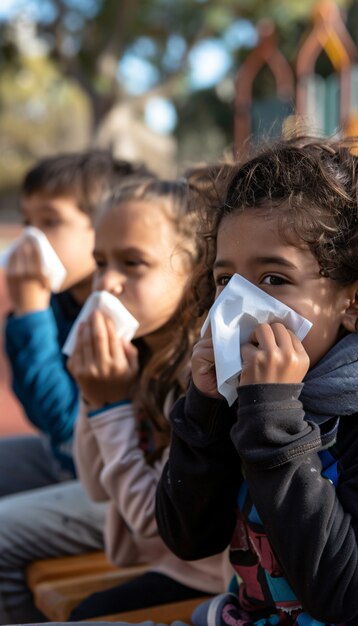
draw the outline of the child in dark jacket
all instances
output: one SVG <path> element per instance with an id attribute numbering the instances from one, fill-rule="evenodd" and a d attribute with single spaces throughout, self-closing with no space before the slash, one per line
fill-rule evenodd
<path id="1" fill-rule="evenodd" d="M 230 545 L 230 560 L 237 573 L 237 589 L 201 606 L 193 615 L 193 623 L 238 626 L 257 624 L 343 624 L 358 625 L 358 462 L 358 344 L 357 329 L 358 247 L 357 158 L 346 143 L 296 137 L 279 143 L 241 165 L 233 166 L 223 205 L 214 210 L 206 268 L 201 268 L 194 288 L 202 297 L 201 313 L 208 308 L 236 273 L 309 320 L 313 326 L 302 342 L 280 322 L 257 324 L 248 342 L 241 346 L 242 370 L 237 380 L 238 397 L 232 406 L 218 393 L 212 339 L 209 331 L 197 343 L 192 356 L 192 380 L 187 396 L 178 401 L 171 414 L 173 432 L 170 454 L 157 491 L 157 520 L 161 536 L 176 555 L 184 559 L 198 559 L 217 553 Z"/>

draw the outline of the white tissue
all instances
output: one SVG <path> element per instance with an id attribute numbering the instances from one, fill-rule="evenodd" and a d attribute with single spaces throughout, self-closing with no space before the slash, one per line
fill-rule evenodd
<path id="1" fill-rule="evenodd" d="M 59 292 L 66 276 L 67 272 L 59 258 L 43 232 L 35 227 L 29 226 L 24 229 L 22 233 L 0 256 L 0 267 L 6 268 L 10 257 L 13 252 L 26 238 L 30 238 L 36 245 L 39 252 L 42 274 L 48 278 L 51 290 L 54 293 Z"/>
<path id="2" fill-rule="evenodd" d="M 231 407 L 237 396 L 238 377 L 242 369 L 242 363 L 240 351 L 240 344 L 247 343 L 256 324 L 281 322 L 302 341 L 313 325 L 309 321 L 238 274 L 234 274 L 225 288 L 218 297 L 211 308 L 201 330 L 201 336 L 203 336 L 210 323 L 211 328 L 218 390 L 226 399 Z"/>
<path id="3" fill-rule="evenodd" d="M 96 291 L 91 294 L 86 301 L 67 338 L 62 350 L 63 353 L 69 356 L 71 355 L 75 347 L 79 325 L 81 322 L 86 320 L 95 309 L 99 310 L 109 317 L 114 324 L 117 337 L 122 337 L 128 341 L 132 339 L 139 326 L 138 322 L 129 312 L 117 298 L 107 291 Z"/>

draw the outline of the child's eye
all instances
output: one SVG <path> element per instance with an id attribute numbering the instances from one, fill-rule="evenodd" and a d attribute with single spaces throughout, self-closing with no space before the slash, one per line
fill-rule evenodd
<path id="1" fill-rule="evenodd" d="M 142 265 L 144 265 L 144 261 L 143 261 L 140 259 L 128 259 L 125 261 L 125 265 L 129 267 L 138 267 Z"/>
<path id="2" fill-rule="evenodd" d="M 262 279 L 262 284 L 269 285 L 280 285 L 287 284 L 288 280 L 280 276 L 272 274 L 273 275 L 268 275 Z"/>
<path id="3" fill-rule="evenodd" d="M 218 287 L 222 287 L 226 286 L 229 282 L 232 276 L 230 275 L 222 275 L 215 278 L 215 285 Z"/>
<path id="4" fill-rule="evenodd" d="M 105 267 L 106 265 L 105 261 L 101 259 L 95 259 L 96 267 L 99 269 L 101 269 Z"/>
<path id="5" fill-rule="evenodd" d="M 54 228 L 59 226 L 60 225 L 60 221 L 58 219 L 54 218 L 50 218 L 43 221 L 40 226 L 41 229 Z"/>

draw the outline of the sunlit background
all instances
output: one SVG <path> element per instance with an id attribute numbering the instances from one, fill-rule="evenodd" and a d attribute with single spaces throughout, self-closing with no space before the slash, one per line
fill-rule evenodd
<path id="1" fill-rule="evenodd" d="M 143 160 L 164 176 L 173 176 L 196 162 L 210 162 L 233 152 L 235 142 L 250 131 L 256 138 L 275 127 L 275 116 L 291 119 L 295 109 L 295 97 L 292 93 L 278 99 L 271 68 L 257 72 L 251 86 L 234 82 L 245 62 L 260 44 L 262 20 L 269 18 L 278 50 L 294 75 L 299 50 L 314 25 L 316 7 L 323 3 L 314 0 L 75 0 L 0 0 L 0 220 L 12 209 L 16 190 L 22 175 L 39 157 L 64 151 L 74 151 L 94 145 L 110 148 L 119 156 Z M 314 78 L 305 97 L 311 101 L 305 108 L 314 118 L 315 129 L 325 133 L 338 132 L 341 122 L 338 103 L 340 86 L 332 43 L 328 43 L 313 69 Z M 335 4 L 352 43 L 358 40 L 358 8 L 356 0 L 337 0 Z M 358 81 L 352 52 L 352 77 L 349 97 L 353 123 L 358 90 Z M 245 108 L 250 110 L 250 123 L 239 117 Z"/>

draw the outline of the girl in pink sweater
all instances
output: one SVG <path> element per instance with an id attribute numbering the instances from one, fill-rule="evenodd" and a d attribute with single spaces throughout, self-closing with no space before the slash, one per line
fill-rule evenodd
<path id="1" fill-rule="evenodd" d="M 92 499 L 98 501 L 108 501 L 105 541 L 108 557 L 119 566 L 150 562 L 150 569 L 145 575 L 113 589 L 92 595 L 71 613 L 70 620 L 79 620 L 224 591 L 229 576 L 222 555 L 194 562 L 185 562 L 174 556 L 159 537 L 155 517 L 155 496 L 157 484 L 167 457 L 170 431 L 167 415 L 172 404 L 186 389 L 189 358 L 198 330 L 196 317 L 192 315 L 186 287 L 193 268 L 200 260 L 203 253 L 198 240 L 199 212 L 196 208 L 197 202 L 189 201 L 189 185 L 185 182 L 165 182 L 153 179 L 124 183 L 107 205 L 97 225 L 94 255 L 97 266 L 94 289 L 107 291 L 118 298 L 140 324 L 132 343 L 117 339 L 111 321 L 98 311 L 81 325 L 75 351 L 69 362 L 69 368 L 80 387 L 84 401 L 77 425 L 75 441 L 77 467 L 82 482 Z M 196 201 L 200 196 L 191 188 Z"/>

